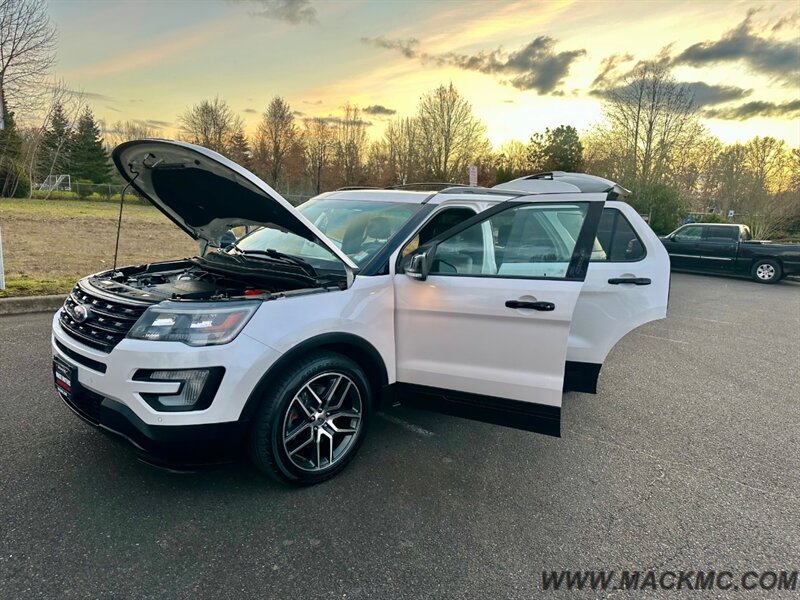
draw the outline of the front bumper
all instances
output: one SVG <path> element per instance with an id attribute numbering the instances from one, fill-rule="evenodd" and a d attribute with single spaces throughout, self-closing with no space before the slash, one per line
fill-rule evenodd
<path id="1" fill-rule="evenodd" d="M 241 333 L 236 339 L 224 346 L 190 347 L 178 342 L 157 342 L 124 339 L 108 354 L 82 344 L 64 332 L 55 314 L 52 326 L 52 351 L 54 356 L 74 367 L 81 388 L 123 405 L 145 424 L 155 426 L 176 426 L 210 424 L 238 421 L 247 400 L 263 375 L 280 355 L 277 351 Z M 226 372 L 211 404 L 206 409 L 181 412 L 157 411 L 145 401 L 141 394 L 174 393 L 180 385 L 174 382 L 142 381 L 135 378 L 139 370 L 174 370 L 212 368 L 223 367 Z"/>
<path id="2" fill-rule="evenodd" d="M 52 351 L 54 357 L 74 369 L 76 385 L 71 400 L 59 390 L 60 397 L 85 422 L 132 444 L 143 460 L 164 466 L 183 468 L 206 463 L 227 462 L 241 450 L 248 424 L 240 418 L 245 404 L 263 375 L 280 355 L 277 351 L 241 333 L 236 339 L 225 345 L 196 348 L 173 342 L 155 342 L 124 339 L 109 353 L 104 353 L 80 343 L 62 330 L 56 313 L 52 326 Z M 138 381 L 135 376 L 139 370 L 182 369 L 196 369 L 222 366 L 225 374 L 211 403 L 206 409 L 175 412 L 156 410 L 141 396 L 148 393 L 172 393 L 178 389 L 178 382 Z"/>
<path id="3" fill-rule="evenodd" d="M 139 458 L 145 462 L 161 467 L 180 470 L 192 469 L 200 466 L 225 463 L 236 459 L 242 452 L 247 434 L 247 423 L 242 421 L 213 424 L 176 426 L 155 426 L 144 423 L 126 406 L 88 390 L 78 389 L 70 399 L 61 391 L 56 392 L 71 410 L 86 423 L 112 436 L 133 446 Z"/>

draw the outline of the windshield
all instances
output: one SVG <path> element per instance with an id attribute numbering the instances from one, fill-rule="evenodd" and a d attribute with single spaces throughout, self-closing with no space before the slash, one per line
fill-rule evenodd
<path id="1" fill-rule="evenodd" d="M 314 198 L 299 206 L 298 210 L 359 266 L 366 264 L 420 208 L 421 204 L 323 198 Z M 238 241 L 237 247 L 244 252 L 273 250 L 303 259 L 316 267 L 340 269 L 341 263 L 326 248 L 292 233 L 265 226 Z"/>

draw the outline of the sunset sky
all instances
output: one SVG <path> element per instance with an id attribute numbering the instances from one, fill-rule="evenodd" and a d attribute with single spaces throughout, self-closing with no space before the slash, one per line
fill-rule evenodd
<path id="1" fill-rule="evenodd" d="M 252 0 L 90 1 L 50 0 L 50 14 L 59 31 L 59 55 L 56 71 L 72 88 L 84 91 L 96 115 L 107 122 L 128 119 L 148 121 L 166 137 L 174 135 L 178 115 L 190 104 L 219 95 L 241 115 L 251 132 L 272 95 L 287 98 L 299 118 L 334 115 L 347 100 L 364 108 L 373 138 L 381 134 L 387 118 L 412 114 L 421 93 L 450 80 L 471 101 L 495 145 L 511 139 L 527 140 L 532 132 L 567 123 L 584 130 L 602 119 L 601 94 L 637 62 L 666 52 L 678 80 L 692 84 L 709 130 L 727 143 L 768 134 L 800 147 L 800 1 L 788 0 L 761 2 L 691 0 L 643 1 L 557 0 L 550 1 Z"/>

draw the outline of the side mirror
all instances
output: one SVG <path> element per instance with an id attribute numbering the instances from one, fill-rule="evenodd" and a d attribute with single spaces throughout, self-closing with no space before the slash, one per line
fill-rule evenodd
<path id="1" fill-rule="evenodd" d="M 407 276 L 422 281 L 426 280 L 430 272 L 430 258 L 432 254 L 431 250 L 417 253 L 412 255 L 404 269 Z"/>

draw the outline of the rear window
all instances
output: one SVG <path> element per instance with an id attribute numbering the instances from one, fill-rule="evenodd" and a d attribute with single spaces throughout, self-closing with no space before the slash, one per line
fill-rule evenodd
<path id="1" fill-rule="evenodd" d="M 738 240 L 739 231 L 739 227 L 720 225 L 711 225 L 706 228 L 705 239 L 710 242 L 729 242 Z"/>
<path id="2" fill-rule="evenodd" d="M 592 255 L 592 261 L 628 262 L 642 260 L 646 254 L 644 246 L 633 227 L 627 219 L 619 210 L 611 208 L 604 208 L 598 229 L 597 240 L 603 252 L 598 252 L 596 247 Z"/>

